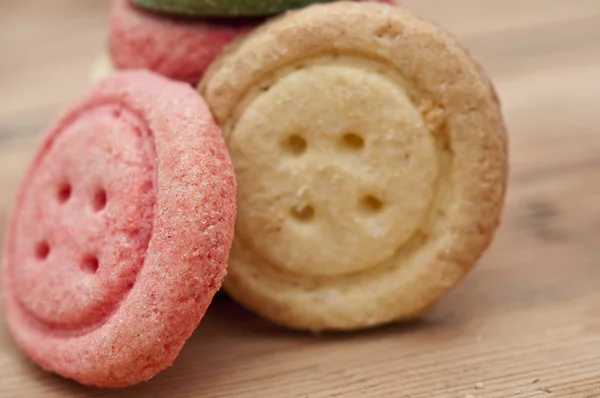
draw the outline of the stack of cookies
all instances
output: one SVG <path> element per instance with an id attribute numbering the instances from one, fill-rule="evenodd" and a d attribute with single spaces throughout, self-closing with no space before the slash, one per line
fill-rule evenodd
<path id="1" fill-rule="evenodd" d="M 482 68 L 452 36 L 400 7 L 382 2 L 337 1 L 308 5 L 306 0 L 135 0 L 113 0 L 108 51 L 114 69 L 65 110 L 44 135 L 20 187 L 9 222 L 4 259 L 4 300 L 9 328 L 20 348 L 44 369 L 92 386 L 126 386 L 147 380 L 171 365 L 221 287 L 242 305 L 274 323 L 301 331 L 356 330 L 417 318 L 464 278 L 488 247 L 500 220 L 506 187 L 507 137 L 496 92 Z"/>

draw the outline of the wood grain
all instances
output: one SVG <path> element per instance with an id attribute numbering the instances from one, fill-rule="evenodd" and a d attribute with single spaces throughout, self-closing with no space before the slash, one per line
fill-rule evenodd
<path id="1" fill-rule="evenodd" d="M 481 61 L 498 87 L 511 137 L 511 178 L 503 224 L 494 243 L 475 271 L 421 321 L 408 325 L 395 325 L 360 333 L 312 335 L 285 331 L 264 322 L 220 294 L 174 366 L 146 384 L 119 391 L 88 389 L 40 371 L 17 351 L 0 316 L 0 397 L 334 397 L 600 397 L 600 116 L 600 3 L 596 0 L 402 0 L 402 4 L 417 14 L 433 20 L 457 36 Z M 36 137 L 63 105 L 73 99 L 85 87 L 88 67 L 105 46 L 107 2 L 70 0 L 38 1 L 1 0 L 0 5 L 0 219 L 2 229 L 17 184 L 28 162 Z"/>

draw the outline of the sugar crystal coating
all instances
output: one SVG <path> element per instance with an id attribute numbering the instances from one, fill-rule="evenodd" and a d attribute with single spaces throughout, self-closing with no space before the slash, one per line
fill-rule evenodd
<path id="1" fill-rule="evenodd" d="M 170 17 L 150 12 L 142 9 L 125 0 L 113 0 L 110 13 L 108 46 L 109 52 L 116 67 L 120 69 L 132 69 L 145 68 L 170 78 L 195 84 L 199 81 L 206 68 L 229 42 L 255 27 L 258 21 L 236 21 L 226 20 L 212 21 Z"/>
<path id="2" fill-rule="evenodd" d="M 118 73 L 94 86 L 66 110 L 43 136 L 17 194 L 9 221 L 3 258 L 3 297 L 9 329 L 16 342 L 29 357 L 43 368 L 84 384 L 111 387 L 126 386 L 149 379 L 173 363 L 185 342 L 199 323 L 225 276 L 235 217 L 235 176 L 223 139 L 203 99 L 188 85 L 171 81 L 148 71 L 128 71 Z"/>

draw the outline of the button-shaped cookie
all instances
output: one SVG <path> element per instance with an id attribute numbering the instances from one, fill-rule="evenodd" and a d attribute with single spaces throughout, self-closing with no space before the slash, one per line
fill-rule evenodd
<path id="1" fill-rule="evenodd" d="M 151 10 L 161 11 L 167 13 L 193 16 L 216 17 L 268 16 L 280 13 L 285 11 L 304 7 L 314 3 L 323 3 L 334 0 L 220 0 L 216 1 L 212 0 L 131 0 L 134 2 Z M 395 0 L 365 0 L 394 4 Z"/>
<path id="2" fill-rule="evenodd" d="M 115 68 L 109 54 L 103 53 L 95 59 L 91 65 L 88 75 L 88 79 L 92 84 L 102 79 L 111 75 L 116 72 L 116 68 Z"/>
<path id="3" fill-rule="evenodd" d="M 148 69 L 167 77 L 196 85 L 207 67 L 229 42 L 253 29 L 262 19 L 242 20 L 218 20 L 179 18 L 147 11 L 133 4 L 128 0 L 112 0 L 109 18 L 108 51 L 115 67 L 119 69 Z"/>
<path id="4" fill-rule="evenodd" d="M 231 246 L 235 214 L 235 178 L 224 140 L 203 99 L 187 84 L 173 82 L 148 71 L 116 73 L 90 89 L 64 113 L 44 135 L 19 189 L 8 225 L 4 252 L 3 285 L 5 310 L 10 332 L 24 352 L 43 368 L 84 384 L 113 387 L 130 385 L 150 378 L 173 363 L 186 340 L 197 326 L 225 276 L 228 252 Z"/>
<path id="5" fill-rule="evenodd" d="M 236 231 L 225 289 L 246 307 L 275 322 L 293 328 L 314 330 L 362 328 L 417 317 L 459 282 L 476 263 L 491 241 L 500 219 L 505 190 L 507 165 L 507 138 L 495 92 L 481 68 L 455 40 L 430 23 L 420 20 L 401 8 L 375 3 L 339 2 L 312 6 L 278 17 L 232 46 L 214 63 L 199 86 L 222 129 L 231 154 L 239 186 Z"/>
<path id="6" fill-rule="evenodd" d="M 132 0 L 137 4 L 154 10 L 177 14 L 214 17 L 223 17 L 256 16 L 271 15 L 291 9 L 304 7 L 312 3 L 331 1 L 334 0 L 220 0 L 216 1 L 212 0 Z"/>

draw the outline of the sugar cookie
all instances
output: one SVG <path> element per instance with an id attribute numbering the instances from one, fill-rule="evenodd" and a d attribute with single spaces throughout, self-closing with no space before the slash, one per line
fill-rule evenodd
<path id="1" fill-rule="evenodd" d="M 313 3 L 322 3 L 335 0 L 222 0 L 218 1 L 206 0 L 133 0 L 133 2 L 141 6 L 149 9 L 163 12 L 183 15 L 213 17 L 265 16 L 272 15 L 293 9 L 301 8 Z M 364 0 L 367 1 L 376 1 L 384 3 L 395 4 L 395 0 Z"/>
<path id="2" fill-rule="evenodd" d="M 94 83 L 100 80 L 113 74 L 116 70 L 110 58 L 107 54 L 103 54 L 94 61 L 91 67 L 89 74 L 89 81 Z"/>
<path id="3" fill-rule="evenodd" d="M 132 0 L 141 6 L 154 10 L 178 14 L 211 17 L 265 16 L 272 15 L 291 9 L 300 8 L 308 5 L 312 3 L 325 2 L 334 0 L 221 0 L 217 1 L 209 0 Z"/>
<path id="4" fill-rule="evenodd" d="M 232 239 L 235 214 L 235 177 L 223 138 L 202 98 L 187 84 L 175 82 L 146 71 L 119 72 L 95 85 L 60 117 L 44 136 L 20 187 L 9 221 L 4 255 L 3 282 L 5 312 L 11 334 L 25 353 L 42 368 L 87 385 L 110 387 L 126 386 L 149 379 L 172 364 L 187 339 L 198 325 L 226 273 L 226 263 Z"/>
<path id="5" fill-rule="evenodd" d="M 479 65 L 446 33 L 400 8 L 378 3 L 337 2 L 312 6 L 277 17 L 224 52 L 209 69 L 199 87 L 223 131 L 234 164 L 238 185 L 238 215 L 225 290 L 241 303 L 266 318 L 291 328 L 315 330 L 350 330 L 418 317 L 464 278 L 489 245 L 498 226 L 505 193 L 507 166 L 507 136 L 494 91 Z"/>
<path id="6" fill-rule="evenodd" d="M 150 12 L 135 6 L 127 0 L 112 0 L 110 13 L 108 45 L 109 53 L 115 66 L 119 69 L 148 69 L 170 78 L 195 84 L 199 81 L 206 68 L 226 45 L 235 38 L 248 32 L 263 20 L 205 20 L 176 18 Z"/>

